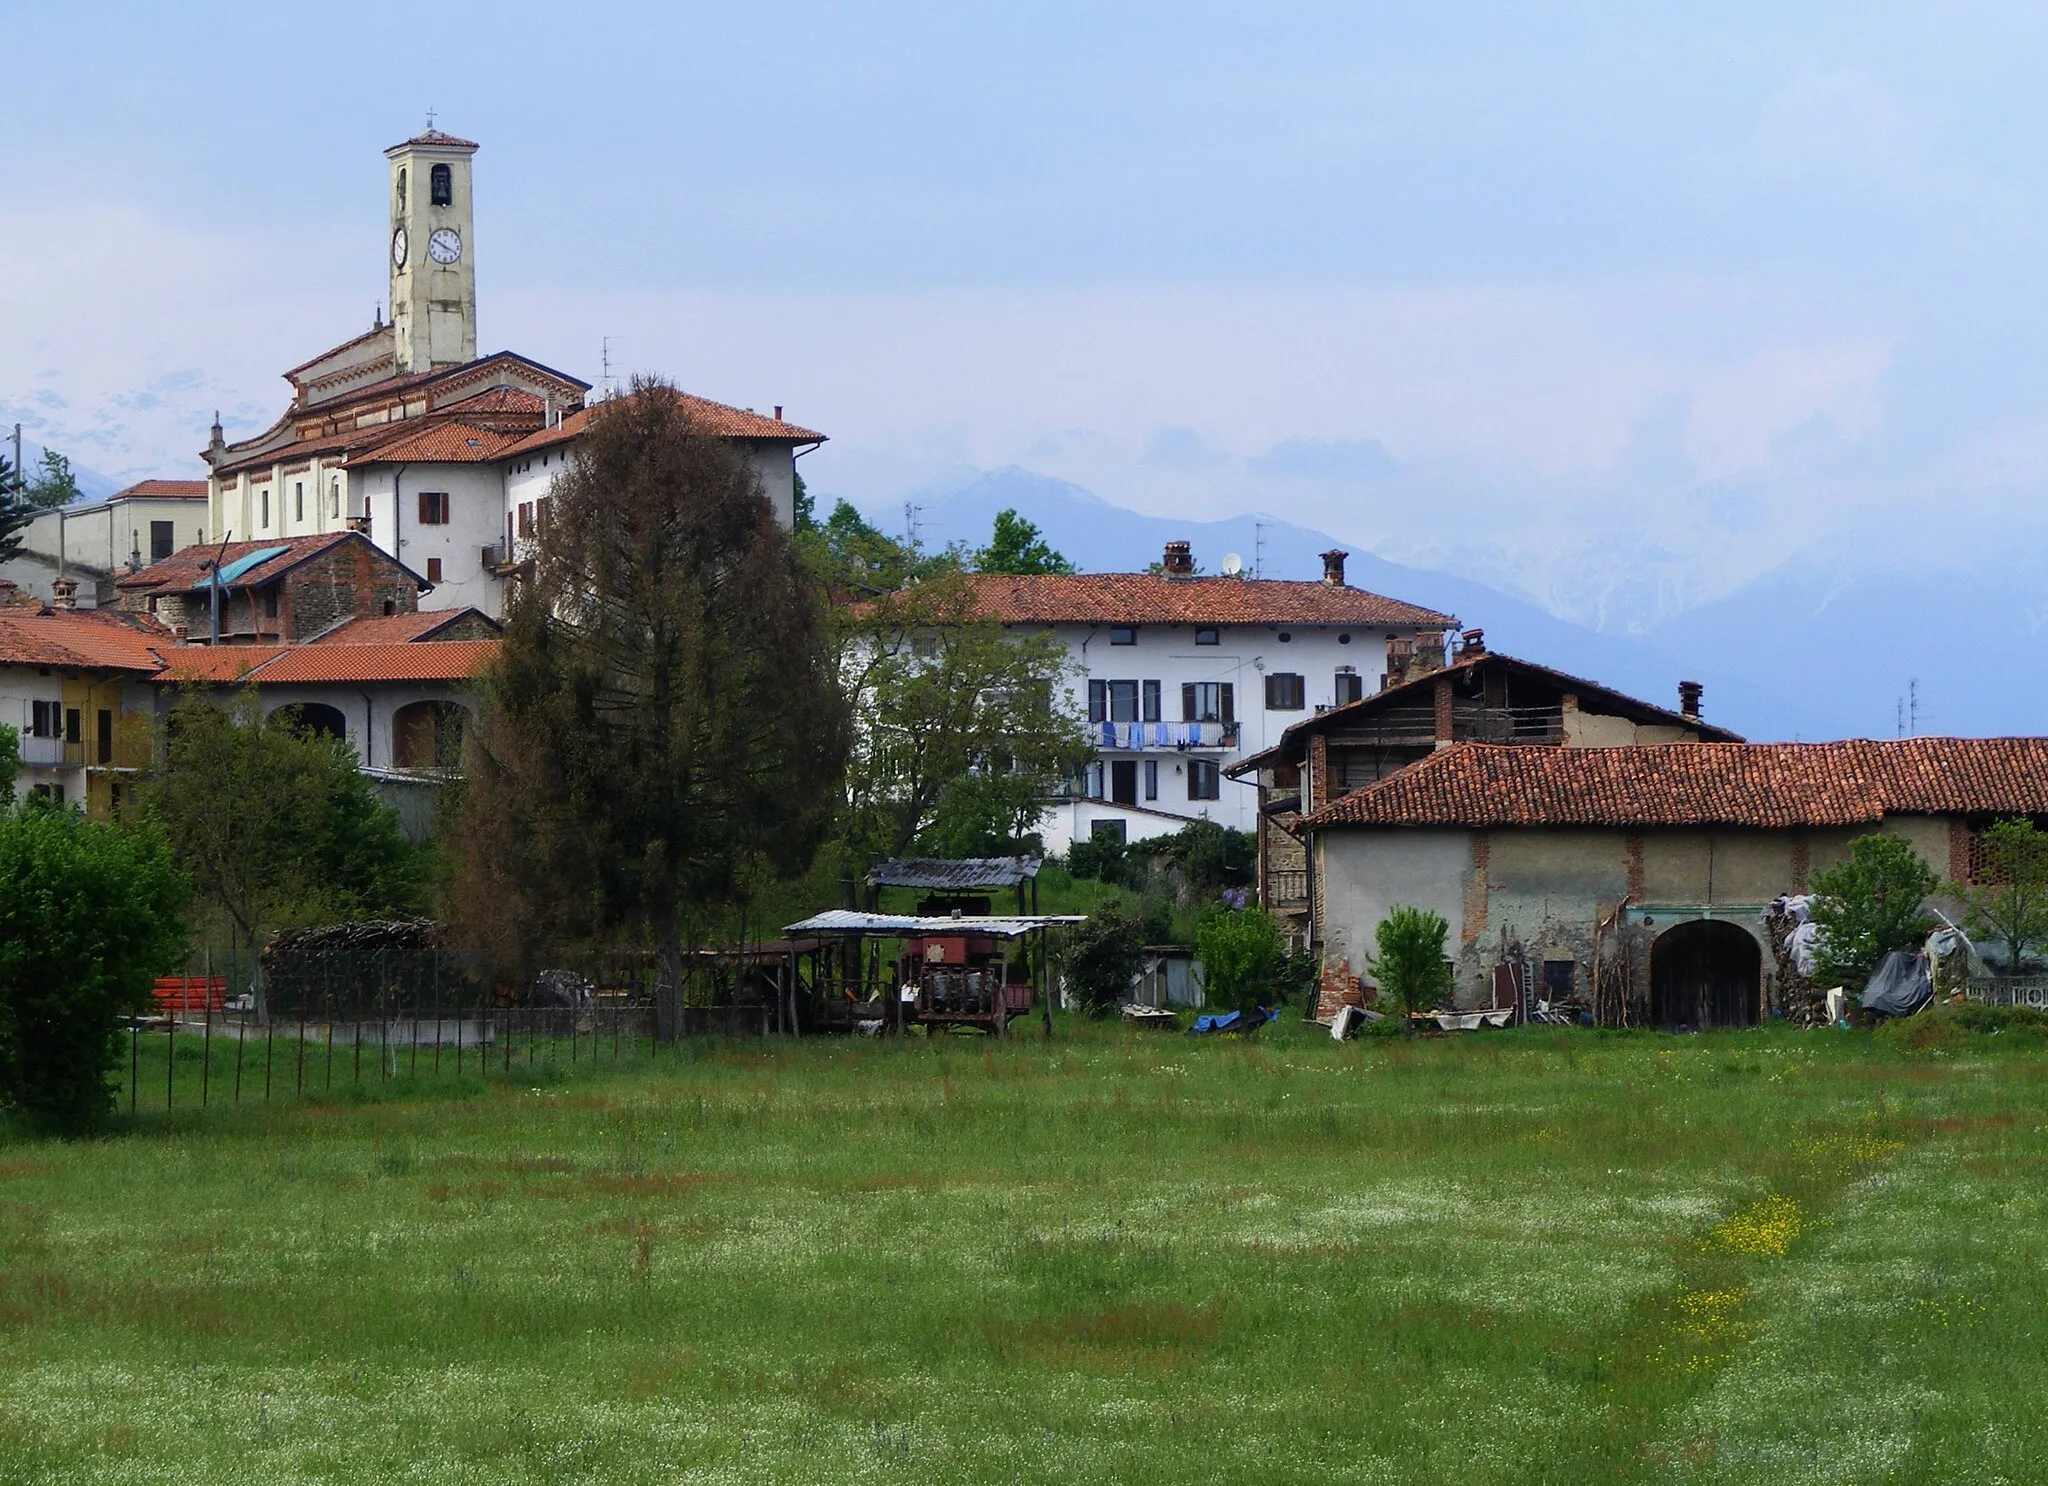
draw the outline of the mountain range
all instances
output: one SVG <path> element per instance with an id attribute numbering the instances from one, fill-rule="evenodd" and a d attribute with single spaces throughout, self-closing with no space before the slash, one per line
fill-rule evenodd
<path id="1" fill-rule="evenodd" d="M 2048 732 L 2048 665 L 2044 665 L 2040 632 L 2048 620 L 2048 561 L 2024 552 L 1987 559 L 1979 571 L 1824 563 L 1798 555 L 1744 587 L 1660 621 L 1643 633 L 1602 632 L 1481 582 L 1355 550 L 1346 565 L 1351 584 L 1456 615 L 1466 628 L 1484 628 L 1488 648 L 1605 684 L 1662 705 L 1675 706 L 1679 678 L 1703 682 L 1707 716 L 1757 741 L 1893 736 L 1902 731 L 2000 734 Z M 1158 560 L 1166 540 L 1189 540 L 1203 572 L 1220 572 L 1226 553 L 1268 578 L 1320 577 L 1320 551 L 1345 544 L 1310 527 L 1259 514 L 1202 522 L 1129 511 L 1071 483 L 1012 467 L 968 476 L 912 495 L 918 538 L 928 547 L 985 543 L 997 511 L 1016 508 L 1082 571 L 1134 571 Z M 893 533 L 906 530 L 905 503 L 854 502 L 871 521 Z"/>

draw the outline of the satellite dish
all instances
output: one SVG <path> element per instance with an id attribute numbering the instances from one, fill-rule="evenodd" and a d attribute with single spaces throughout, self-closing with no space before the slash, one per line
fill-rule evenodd
<path id="1" fill-rule="evenodd" d="M 1224 575 L 1234 577 L 1240 575 L 1243 569 L 1243 563 L 1241 557 L 1235 553 L 1229 553 L 1224 556 L 1221 563 L 1221 570 Z"/>

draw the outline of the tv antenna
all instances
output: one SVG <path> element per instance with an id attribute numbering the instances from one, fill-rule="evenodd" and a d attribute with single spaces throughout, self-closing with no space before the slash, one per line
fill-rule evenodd
<path id="1" fill-rule="evenodd" d="M 1918 736 L 1919 720 L 1921 708 L 1918 698 L 1918 678 L 1910 678 L 1907 695 L 1897 700 L 1895 713 L 1897 736 L 1904 738 Z"/>
<path id="2" fill-rule="evenodd" d="M 920 520 L 922 505 L 906 500 L 904 507 L 906 526 L 906 543 L 913 552 L 918 551 L 920 539 Z"/>
<path id="3" fill-rule="evenodd" d="M 1253 567 L 1253 578 L 1263 578 L 1263 559 L 1265 547 L 1265 532 L 1268 522 L 1255 520 L 1254 525 L 1255 537 Z"/>
<path id="4" fill-rule="evenodd" d="M 616 395 L 617 389 L 610 368 L 610 341 L 612 337 L 601 337 L 601 372 L 600 389 L 603 399 L 608 399 Z"/>

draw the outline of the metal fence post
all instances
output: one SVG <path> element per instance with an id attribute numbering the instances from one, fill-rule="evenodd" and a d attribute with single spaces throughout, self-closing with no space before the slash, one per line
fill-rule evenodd
<path id="1" fill-rule="evenodd" d="M 210 1058 L 211 1026 L 210 1003 L 211 994 L 210 979 L 202 995 L 202 1007 L 204 1022 L 204 1028 L 202 1046 L 202 1108 L 207 1106 L 210 1082 Z"/>
<path id="2" fill-rule="evenodd" d="M 169 1020 L 167 1032 L 166 1054 L 167 1074 L 166 1086 L 167 1090 L 167 1111 L 174 1107 L 174 1072 L 175 1068 L 174 1053 L 174 1046 L 177 1017 L 175 1008 Z"/>
<path id="3" fill-rule="evenodd" d="M 131 1016 L 131 1100 L 130 1105 L 131 1117 L 136 1116 L 139 1090 L 139 1018 Z"/>

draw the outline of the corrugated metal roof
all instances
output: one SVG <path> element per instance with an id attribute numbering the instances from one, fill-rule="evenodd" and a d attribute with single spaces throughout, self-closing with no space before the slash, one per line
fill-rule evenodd
<path id="1" fill-rule="evenodd" d="M 1041 928 L 1086 921 L 1082 915 L 1014 916 L 935 916 L 893 915 L 842 910 L 830 910 L 784 928 L 787 935 L 865 935 L 879 937 L 959 935 L 1017 938 Z"/>
<path id="2" fill-rule="evenodd" d="M 959 889 L 1012 886 L 1037 876 L 1041 863 L 1031 856 L 963 859 L 895 859 L 879 865 L 868 873 L 868 881 L 875 886 L 915 888 L 942 888 Z"/>

